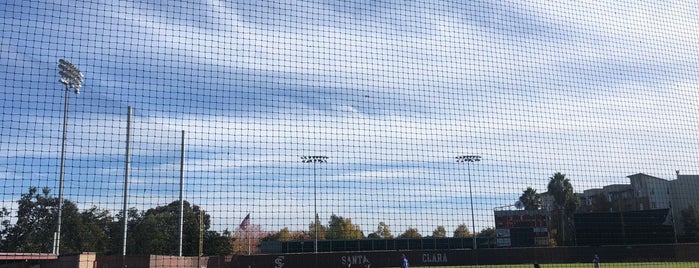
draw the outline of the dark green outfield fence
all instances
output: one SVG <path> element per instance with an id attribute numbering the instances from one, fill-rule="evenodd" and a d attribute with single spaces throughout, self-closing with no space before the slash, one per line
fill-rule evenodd
<path id="1" fill-rule="evenodd" d="M 363 252 L 303 253 L 295 254 L 275 254 L 251 256 L 239 256 L 231 261 L 232 267 L 282 267 L 286 268 L 305 267 L 322 267 L 326 268 L 355 267 L 399 267 L 401 259 L 401 254 L 405 254 L 413 266 L 437 266 L 470 265 L 524 264 L 537 262 L 541 264 L 556 263 L 587 263 L 591 262 L 593 255 L 598 254 L 604 263 L 627 262 L 682 262 L 699 261 L 699 244 L 680 244 L 666 245 L 603 246 L 599 247 L 565 247 L 543 248 L 497 248 L 479 249 L 475 251 L 469 249 L 453 250 L 406 250 Z"/>

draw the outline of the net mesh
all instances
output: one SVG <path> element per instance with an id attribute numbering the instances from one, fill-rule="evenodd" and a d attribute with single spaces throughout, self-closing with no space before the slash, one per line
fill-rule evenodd
<path id="1" fill-rule="evenodd" d="M 568 247 L 584 252 L 587 263 L 604 246 L 689 243 L 699 241 L 699 141 L 699 94 L 696 73 L 699 62 L 697 3 L 687 2 L 596 1 L 592 2 L 534 1 L 67 1 L 8 0 L 1 4 L 0 77 L 4 84 L 0 96 L 0 204 L 3 209 L 0 231 L 0 251 L 10 254 L 98 252 L 103 255 L 213 256 L 387 250 L 538 248 L 552 249 Z M 690 261 L 662 251 L 657 261 Z M 644 260 L 619 253 L 608 253 L 620 262 Z M 435 258 L 414 259 L 411 263 L 436 266 Z M 123 229 L 124 205 L 129 209 L 127 231 Z"/>

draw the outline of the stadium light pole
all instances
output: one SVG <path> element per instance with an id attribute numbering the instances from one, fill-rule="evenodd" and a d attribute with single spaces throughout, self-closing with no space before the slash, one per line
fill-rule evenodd
<path id="1" fill-rule="evenodd" d="M 471 213 L 472 223 L 473 233 L 474 231 L 472 242 L 473 240 L 473 250 L 477 250 L 477 233 L 475 225 L 475 219 L 473 203 L 472 181 L 471 180 L 471 163 L 477 162 L 481 160 L 481 157 L 477 155 L 461 155 L 456 157 L 456 163 L 467 163 L 468 171 L 469 190 L 470 200 Z"/>
<path id="2" fill-rule="evenodd" d="M 59 73 L 61 77 L 59 81 L 65 85 L 65 92 L 64 111 L 63 122 L 62 141 L 60 165 L 59 186 L 59 201 L 57 207 L 57 216 L 56 229 L 54 233 L 53 250 L 53 254 L 58 255 L 60 254 L 60 241 L 62 216 L 63 194 L 63 190 L 65 174 L 65 159 L 67 135 L 67 121 L 69 101 L 69 91 L 73 91 L 75 94 L 79 94 L 79 90 L 82 85 L 84 78 L 84 76 L 80 70 L 73 64 L 63 59 L 59 59 Z"/>
<path id="3" fill-rule="evenodd" d="M 316 163 L 326 163 L 328 158 L 327 156 L 321 156 L 315 155 L 317 156 L 302 156 L 301 159 L 303 163 L 312 163 L 314 172 L 313 174 L 314 202 L 314 215 L 315 213 L 314 222 L 314 253 L 318 253 L 318 223 L 317 200 L 317 189 L 316 185 L 317 169 Z"/>

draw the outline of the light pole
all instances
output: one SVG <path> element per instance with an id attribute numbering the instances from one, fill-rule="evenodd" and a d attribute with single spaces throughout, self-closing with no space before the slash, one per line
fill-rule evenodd
<path id="1" fill-rule="evenodd" d="M 472 241 L 473 241 L 473 249 L 476 250 L 477 248 L 477 233 L 475 225 L 474 209 L 473 204 L 473 197 L 471 177 L 471 172 L 470 167 L 471 163 L 480 161 L 481 157 L 477 155 L 461 155 L 456 157 L 456 162 L 461 163 L 467 163 L 468 169 L 469 192 L 470 198 L 471 213 L 473 233 L 474 233 Z"/>
<path id="2" fill-rule="evenodd" d="M 79 90 L 82 85 L 84 78 L 84 76 L 76 66 L 69 62 L 63 59 L 59 59 L 59 73 L 61 77 L 59 81 L 65 85 L 65 94 L 64 111 L 61 155 L 60 166 L 59 191 L 59 201 L 57 207 L 57 214 L 56 230 L 54 234 L 53 249 L 53 254 L 60 255 L 60 246 L 61 224 L 62 216 L 63 194 L 63 189 L 65 173 L 65 157 L 67 134 L 67 121 L 69 98 L 69 91 L 73 91 L 75 94 L 79 94 Z"/>
<path id="3" fill-rule="evenodd" d="M 313 169 L 314 171 L 313 176 L 314 184 L 313 182 L 314 194 L 314 212 L 315 216 L 314 221 L 314 253 L 318 253 L 318 224 L 319 224 L 317 208 L 317 200 L 316 195 L 317 197 L 316 176 L 317 171 L 316 164 L 319 163 L 326 163 L 328 158 L 327 156 L 321 156 L 315 155 L 317 156 L 302 156 L 301 159 L 303 163 L 313 163 Z"/>

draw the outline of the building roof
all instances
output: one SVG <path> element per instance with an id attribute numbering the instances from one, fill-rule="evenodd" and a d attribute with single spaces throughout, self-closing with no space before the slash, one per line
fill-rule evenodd
<path id="1" fill-rule="evenodd" d="M 638 173 L 636 174 L 635 174 L 627 176 L 628 178 L 633 179 L 647 179 L 645 178 L 660 180 L 665 182 L 669 180 L 667 180 L 649 175 L 642 173 Z"/>

